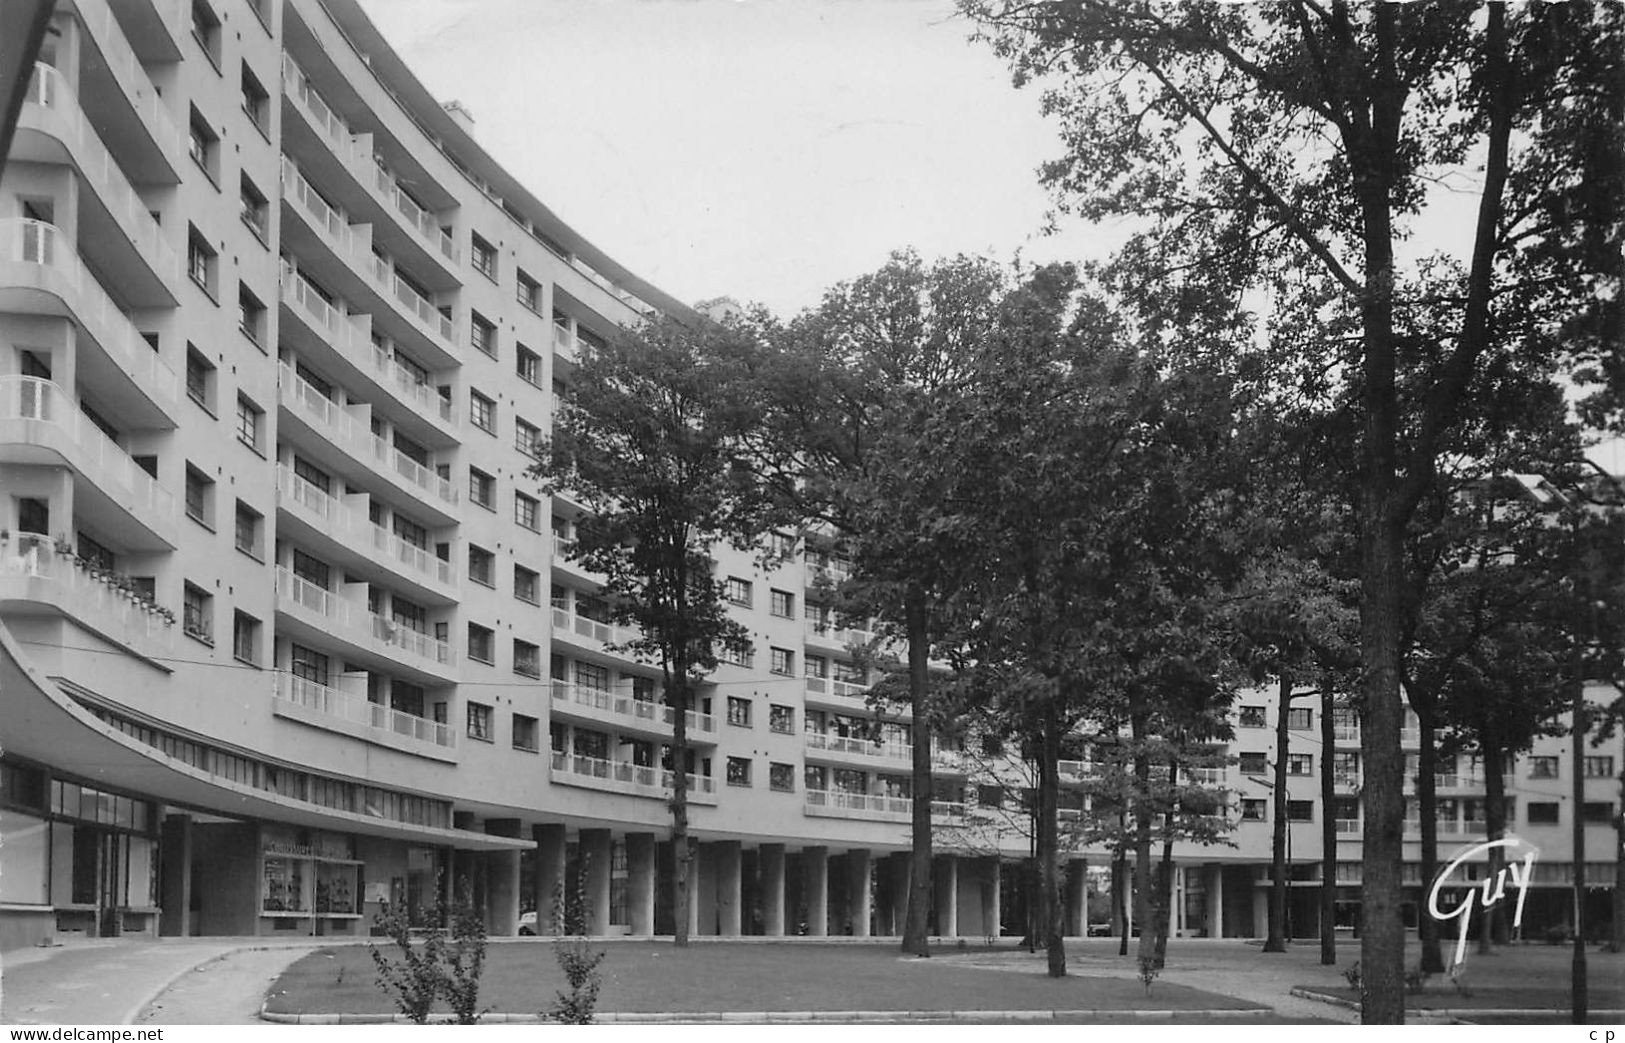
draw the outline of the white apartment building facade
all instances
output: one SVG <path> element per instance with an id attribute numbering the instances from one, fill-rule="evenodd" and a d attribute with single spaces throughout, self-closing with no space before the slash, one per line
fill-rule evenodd
<path id="1" fill-rule="evenodd" d="M 688 311 L 584 240 L 476 145 L 465 111 L 440 107 L 351 0 L 60 0 L 0 183 L 0 852 L 0 950 L 67 935 L 361 935 L 386 902 L 423 912 L 457 880 L 468 879 L 500 935 L 582 866 L 593 932 L 670 932 L 670 711 L 657 700 L 657 671 L 608 648 L 628 635 L 610 623 L 593 579 L 564 556 L 581 508 L 525 476 L 582 345 L 652 313 Z M 693 930 L 701 934 L 898 933 L 906 900 L 909 775 L 906 717 L 866 736 L 865 680 L 848 649 L 866 639 L 821 606 L 817 575 L 840 564 L 778 536 L 776 567 L 720 550 L 719 567 L 753 642 L 731 651 L 692 713 Z M 1022 830 L 994 828 L 1006 799 L 975 758 L 945 747 L 932 811 L 943 830 L 933 889 L 933 930 L 947 936 L 1020 933 Z M 1217 771 L 1242 810 L 1233 848 L 1179 848 L 1174 927 L 1188 934 L 1258 934 L 1270 841 L 1248 781 L 1261 734 L 1238 728 L 1239 764 Z M 1079 850 L 1067 869 L 1068 932 L 1085 931 L 1089 881 L 1106 853 Z M 1294 823 L 1294 894 L 1318 875 L 1318 806 Z M 1336 871 L 1357 900 L 1358 840 L 1349 832 Z M 1558 823 L 1530 821 L 1529 836 L 1556 850 L 1567 826 L 1559 794 Z M 1617 813 L 1617 764 L 1587 783 Z M 1586 839 L 1611 866 L 1613 833 L 1598 819 Z M 1472 791 L 1457 785 L 1450 808 L 1465 837 Z M 1314 801 L 1315 782 L 1293 770 L 1293 801 Z M 1547 803 L 1509 785 L 1523 811 Z"/>

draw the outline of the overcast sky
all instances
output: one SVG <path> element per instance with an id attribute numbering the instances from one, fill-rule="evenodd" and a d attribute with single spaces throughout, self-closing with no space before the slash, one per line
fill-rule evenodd
<path id="1" fill-rule="evenodd" d="M 1098 256 L 1111 237 L 1070 221 L 1059 236 L 1042 235 L 1049 199 L 1037 183 L 1035 168 L 1061 151 L 1055 129 L 1039 116 L 1037 93 L 1012 89 L 1005 67 L 954 13 L 952 0 L 362 0 L 374 21 L 436 98 L 461 100 L 474 113 L 478 141 L 561 217 L 627 267 L 686 302 L 725 294 L 788 314 L 816 303 L 827 285 L 878 268 L 892 249 L 912 246 L 927 258 L 964 252 L 1040 261 Z"/>

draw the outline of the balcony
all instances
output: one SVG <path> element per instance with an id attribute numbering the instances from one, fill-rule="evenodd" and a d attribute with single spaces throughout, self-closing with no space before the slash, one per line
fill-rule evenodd
<path id="1" fill-rule="evenodd" d="M 151 476 L 80 411 L 77 406 L 55 383 L 36 377 L 0 376 L 0 461 L 30 464 L 65 461 L 83 481 L 76 487 L 77 510 L 114 528 L 127 523 L 126 540 L 132 547 L 149 550 L 174 549 L 176 519 L 174 494 Z"/>
<path id="2" fill-rule="evenodd" d="M 371 186 L 375 193 L 393 212 L 404 227 L 418 237 L 423 245 L 454 265 L 459 264 L 459 252 L 452 237 L 442 230 L 435 215 L 423 209 L 409 197 L 390 171 L 373 162 Z"/>
<path id="3" fill-rule="evenodd" d="M 1360 820 L 1356 818 L 1337 818 L 1335 822 L 1336 833 L 1341 836 L 1358 836 L 1361 832 Z M 1409 823 L 1406 825 L 1408 831 Z"/>
<path id="4" fill-rule="evenodd" d="M 447 643 L 366 609 L 294 574 L 284 566 L 276 569 L 277 608 L 321 636 L 345 642 L 352 647 L 382 658 L 389 663 L 414 668 L 435 681 L 455 680 L 455 653 Z"/>
<path id="5" fill-rule="evenodd" d="M 909 798 L 879 794 L 856 793 L 838 790 L 821 790 L 807 789 L 804 794 L 804 814 L 813 817 L 829 817 L 907 823 L 912 819 L 913 800 Z M 967 809 L 964 803 L 933 800 L 932 805 L 932 818 L 934 823 L 944 825 L 956 824 L 966 819 Z"/>
<path id="6" fill-rule="evenodd" d="M 554 751 L 551 756 L 551 781 L 555 783 L 664 800 L 670 799 L 675 777 L 671 771 L 624 762 Z M 717 800 L 713 778 L 688 774 L 687 779 L 688 802 L 694 804 L 715 805 Z"/>
<path id="7" fill-rule="evenodd" d="M 555 714 L 561 712 L 657 737 L 670 737 L 674 728 L 675 708 L 652 701 L 635 699 L 629 690 L 614 690 L 594 688 L 555 680 L 550 685 Z M 714 739 L 707 739 L 716 732 L 715 716 L 690 710 L 685 713 L 688 736 L 691 740 L 707 744 L 714 743 Z"/>
<path id="8" fill-rule="evenodd" d="M 1343 790 L 1353 791 L 1361 789 L 1361 777 L 1359 772 L 1338 771 L 1334 770 L 1333 781 L 1335 788 Z"/>
<path id="9" fill-rule="evenodd" d="M 118 387 L 130 389 L 140 404 L 141 423 L 156 428 L 174 428 L 178 400 L 178 382 L 175 371 L 155 352 L 128 317 L 121 311 L 78 255 L 71 240 L 56 226 L 29 219 L 0 219 L 0 311 L 55 314 L 74 320 L 98 351 L 81 351 L 78 356 L 81 383 L 108 381 Z"/>
<path id="10" fill-rule="evenodd" d="M 79 625 L 147 659 L 163 662 L 174 652 L 174 615 L 141 595 L 115 574 L 90 565 L 71 553 L 59 552 L 50 537 L 18 532 L 0 539 L 0 609 L 8 604 L 23 603 L 48 605 Z"/>
<path id="11" fill-rule="evenodd" d="M 818 752 L 890 761 L 912 762 L 913 745 L 897 742 L 883 742 L 878 744 L 870 740 L 817 731 L 807 731 L 804 738 L 805 748 L 809 753 Z"/>
<path id="12" fill-rule="evenodd" d="M 97 253 L 98 269 L 115 278 L 127 302 L 144 307 L 174 307 L 180 272 L 177 254 L 164 238 L 159 226 L 88 120 L 61 71 L 44 63 L 36 63 L 20 115 L 12 158 L 73 163 L 90 191 L 82 194 L 79 212 L 80 240 Z M 46 147 L 53 138 L 61 148 Z"/>
<path id="13" fill-rule="evenodd" d="M 624 645 L 640 638 L 642 633 L 636 628 L 620 626 L 573 614 L 566 608 L 555 604 L 552 608 L 553 637 L 585 639 L 599 646 Z"/>
<path id="14" fill-rule="evenodd" d="M 387 569 L 392 575 L 400 577 L 443 600 L 451 601 L 457 599 L 455 566 L 371 521 L 362 514 L 296 474 L 285 466 L 278 466 L 278 505 L 330 540 L 343 556 L 353 555 Z"/>
<path id="15" fill-rule="evenodd" d="M 136 183 L 179 183 L 183 139 L 175 122 L 105 0 L 71 0 L 87 31 L 83 36 L 91 46 L 84 49 L 81 73 L 80 93 L 87 117 L 103 132 L 107 146 L 118 158 L 119 164 Z"/>
<path id="16" fill-rule="evenodd" d="M 568 327 L 555 323 L 553 333 L 554 348 L 557 355 L 567 361 L 576 362 L 579 358 L 576 339 Z"/>
<path id="17" fill-rule="evenodd" d="M 452 727 L 371 702 L 361 695 L 347 693 L 279 670 L 275 675 L 272 706 L 274 714 L 390 748 L 441 761 L 455 762 L 456 732 Z"/>

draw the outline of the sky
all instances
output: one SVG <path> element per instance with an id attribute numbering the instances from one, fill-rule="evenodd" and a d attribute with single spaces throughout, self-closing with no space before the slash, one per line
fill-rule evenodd
<path id="1" fill-rule="evenodd" d="M 1052 200 L 1038 184 L 1036 168 L 1063 150 L 1054 125 L 1041 118 L 1037 92 L 1012 88 L 1006 67 L 954 12 L 952 0 L 361 0 L 380 30 L 439 101 L 459 100 L 474 114 L 476 140 L 565 221 L 630 270 L 685 302 L 721 296 L 765 304 L 784 317 L 817 304 L 827 286 L 878 268 L 892 250 L 911 247 L 928 259 L 962 252 L 1035 262 L 1098 258 L 1119 235 L 1065 219 L 1056 235 L 1043 234 Z"/>

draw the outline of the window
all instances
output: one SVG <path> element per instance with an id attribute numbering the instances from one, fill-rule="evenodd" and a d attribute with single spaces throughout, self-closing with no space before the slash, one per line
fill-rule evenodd
<path id="1" fill-rule="evenodd" d="M 1313 774 L 1313 754 L 1288 754 L 1287 774 L 1292 775 L 1307 776 Z"/>
<path id="2" fill-rule="evenodd" d="M 805 765 L 803 773 L 804 787 L 808 790 L 819 792 L 826 791 L 828 786 L 828 770 L 824 765 Z"/>
<path id="3" fill-rule="evenodd" d="M 793 793 L 795 768 L 793 764 L 776 762 L 771 762 L 769 775 L 770 790 Z"/>
<path id="4" fill-rule="evenodd" d="M 290 672 L 300 679 L 324 686 L 329 683 L 329 661 L 327 656 L 296 644 L 290 644 Z"/>
<path id="5" fill-rule="evenodd" d="M 246 173 L 241 173 L 240 178 L 240 217 L 262 243 L 267 242 L 269 233 L 268 226 L 268 202 L 266 196 L 255 186 Z"/>
<path id="6" fill-rule="evenodd" d="M 471 467 L 469 471 L 469 495 L 471 502 L 490 510 L 494 510 L 495 488 L 495 481 L 493 477 L 478 469 Z"/>
<path id="7" fill-rule="evenodd" d="M 473 623 L 468 623 L 468 655 L 471 659 L 488 664 L 494 664 L 494 632 L 489 628 Z"/>
<path id="8" fill-rule="evenodd" d="M 1240 725 L 1244 727 L 1267 727 L 1265 706 L 1245 705 L 1240 708 Z"/>
<path id="9" fill-rule="evenodd" d="M 469 550 L 468 570 L 470 579 L 485 586 L 494 586 L 494 553 L 471 544 Z"/>
<path id="10" fill-rule="evenodd" d="M 257 664 L 261 622 L 239 610 L 234 612 L 233 625 L 233 655 L 236 659 L 249 664 Z"/>
<path id="11" fill-rule="evenodd" d="M 210 181 L 218 184 L 218 147 L 219 137 L 199 111 L 194 107 L 190 110 L 188 147 L 189 155 L 194 162 L 208 177 Z"/>
<path id="12" fill-rule="evenodd" d="M 794 729 L 795 712 L 792 706 L 773 704 L 770 707 L 770 730 L 775 733 L 786 734 L 794 734 Z"/>
<path id="13" fill-rule="evenodd" d="M 794 557 L 797 541 L 794 535 L 781 532 L 771 532 L 769 539 L 771 557 L 784 561 Z"/>
<path id="14" fill-rule="evenodd" d="M 533 312 L 539 312 L 541 307 L 541 296 L 539 284 L 522 270 L 518 270 L 516 278 L 516 298 L 521 305 Z"/>
<path id="15" fill-rule="evenodd" d="M 492 730 L 492 707 L 488 705 L 471 701 L 467 704 L 466 725 L 467 734 L 469 738 L 489 742 L 493 741 Z"/>
<path id="16" fill-rule="evenodd" d="M 540 505 L 538 500 L 523 493 L 515 493 L 515 521 L 524 528 L 534 531 L 540 531 Z"/>
<path id="17" fill-rule="evenodd" d="M 264 341 L 266 307 L 254 293 L 243 284 L 239 282 L 239 328 L 255 345 L 262 345 Z"/>
<path id="18" fill-rule="evenodd" d="M 186 362 L 186 385 L 188 396 L 212 414 L 214 410 L 214 394 L 216 375 L 216 368 L 194 347 L 189 344 Z"/>
<path id="19" fill-rule="evenodd" d="M 770 592 L 770 610 L 772 615 L 783 618 L 794 618 L 794 597 L 792 593 L 772 588 Z"/>
<path id="20" fill-rule="evenodd" d="M 478 392 L 470 391 L 470 398 L 471 405 L 470 414 L 471 422 L 477 427 L 489 433 L 495 433 L 496 417 L 496 409 L 494 401 Z"/>
<path id="21" fill-rule="evenodd" d="M 188 635 L 210 644 L 213 642 L 212 616 L 213 612 L 213 597 L 201 588 L 187 581 L 184 586 L 183 597 L 183 630 Z"/>
<path id="22" fill-rule="evenodd" d="M 1256 798 L 1243 798 L 1241 801 L 1242 821 L 1265 821 L 1267 817 L 1267 805 L 1265 800 Z"/>
<path id="23" fill-rule="evenodd" d="M 1607 824 L 1612 822 L 1614 805 L 1610 802 L 1585 802 L 1582 806 L 1582 817 L 1584 822 L 1595 824 Z"/>
<path id="24" fill-rule="evenodd" d="M 774 647 L 770 649 L 770 672 L 780 675 L 794 676 L 793 663 L 793 654 L 791 650 Z"/>
<path id="25" fill-rule="evenodd" d="M 1288 728 L 1296 730 L 1307 730 L 1312 729 L 1312 712 L 1309 708 L 1288 709 Z"/>
<path id="26" fill-rule="evenodd" d="M 523 419 L 515 419 L 515 446 L 520 452 L 533 457 L 539 457 L 541 448 L 541 430 Z"/>
<path id="27" fill-rule="evenodd" d="M 240 500 L 235 505 L 235 545 L 237 549 L 258 560 L 263 558 L 262 544 L 263 516 Z"/>
<path id="28" fill-rule="evenodd" d="M 741 727 L 751 727 L 751 702 L 745 698 L 729 696 L 727 700 L 727 720 L 730 725 Z"/>
<path id="29" fill-rule="evenodd" d="M 207 0 L 192 0 L 191 17 L 191 32 L 193 37 L 213 64 L 219 70 L 220 20 Z"/>
<path id="30" fill-rule="evenodd" d="M 188 239 L 187 268 L 189 278 L 213 299 L 215 296 L 216 252 L 202 235 L 195 227 L 190 227 Z"/>
<path id="31" fill-rule="evenodd" d="M 804 656 L 804 675 L 807 677 L 824 678 L 828 677 L 828 661 L 825 656 L 808 654 Z"/>
<path id="32" fill-rule="evenodd" d="M 267 122 L 269 94 L 245 62 L 241 69 L 241 90 L 242 108 L 254 125 L 263 133 L 268 133 L 269 127 Z"/>
<path id="33" fill-rule="evenodd" d="M 1610 756 L 1586 756 L 1583 761 L 1584 767 L 1584 777 L 1591 778 L 1612 778 L 1614 774 L 1614 758 Z"/>
<path id="34" fill-rule="evenodd" d="M 494 282 L 497 278 L 497 252 L 495 248 L 477 234 L 471 234 L 471 260 L 476 270 Z"/>
<path id="35" fill-rule="evenodd" d="M 1526 806 L 1526 823 L 1531 824 L 1550 824 L 1555 825 L 1559 823 L 1559 804 L 1555 802 L 1528 802 Z"/>
<path id="36" fill-rule="evenodd" d="M 726 762 L 726 781 L 729 786 L 751 786 L 751 759 L 729 756 Z"/>
<path id="37" fill-rule="evenodd" d="M 521 714 L 515 713 L 512 718 L 513 728 L 512 743 L 514 748 L 536 753 L 539 749 L 539 722 L 537 718 Z"/>
<path id="38" fill-rule="evenodd" d="M 1001 755 L 1003 751 L 1003 741 L 999 736 L 992 734 L 985 734 L 980 737 L 980 749 L 983 756 L 991 757 Z"/>
<path id="39" fill-rule="evenodd" d="M 1528 777 L 1532 779 L 1559 779 L 1558 757 L 1554 756 L 1535 756 L 1529 758 L 1529 772 Z"/>
<path id="40" fill-rule="evenodd" d="M 539 573 L 523 566 L 514 565 L 514 596 L 520 600 L 533 604 L 539 604 Z"/>
<path id="41" fill-rule="evenodd" d="M 740 578 L 729 576 L 725 582 L 725 593 L 727 600 L 734 604 L 748 607 L 751 603 L 751 582 Z"/>
<path id="42" fill-rule="evenodd" d="M 261 430 L 264 413 L 254 403 L 240 393 L 237 400 L 237 439 L 251 449 L 263 455 L 261 447 Z"/>
<path id="43" fill-rule="evenodd" d="M 754 650 L 748 642 L 733 640 L 725 640 L 718 653 L 718 659 L 722 662 L 748 668 L 752 666 L 754 657 Z"/>
<path id="44" fill-rule="evenodd" d="M 1239 765 L 1242 775 L 1264 775 L 1268 773 L 1267 754 L 1263 753 L 1240 753 L 1239 758 Z"/>
<path id="45" fill-rule="evenodd" d="M 1311 800 L 1289 800 L 1287 804 L 1288 820 L 1294 822 L 1314 822 L 1314 812 L 1315 802 Z"/>
<path id="46" fill-rule="evenodd" d="M 478 313 L 471 311 L 471 343 L 473 347 L 494 358 L 498 352 L 495 326 Z"/>
<path id="47" fill-rule="evenodd" d="M 213 508 L 214 482 L 194 466 L 188 464 L 185 473 L 185 498 L 186 512 L 189 517 L 209 528 L 213 529 Z"/>
<path id="48" fill-rule="evenodd" d="M 540 387 L 543 377 L 542 358 L 523 345 L 516 344 L 516 369 L 517 375 L 528 383 Z"/>
<path id="49" fill-rule="evenodd" d="M 540 678 L 540 649 L 536 644 L 518 639 L 514 639 L 513 644 L 513 669 L 515 673 L 534 678 Z"/>

